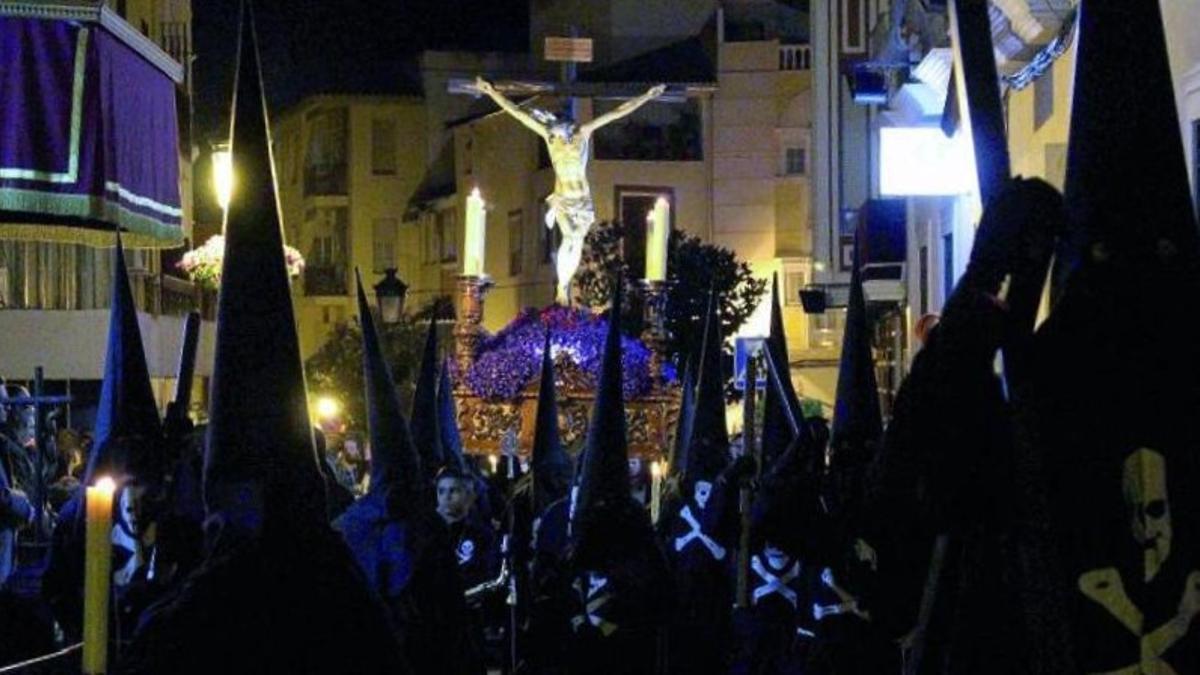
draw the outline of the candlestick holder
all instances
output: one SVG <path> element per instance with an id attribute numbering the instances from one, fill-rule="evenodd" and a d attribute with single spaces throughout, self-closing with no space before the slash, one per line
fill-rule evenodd
<path id="1" fill-rule="evenodd" d="M 665 280 L 642 279 L 641 283 L 644 299 L 644 327 L 641 339 L 651 350 L 650 372 L 654 388 L 659 389 L 664 385 L 663 366 L 666 362 L 671 335 L 666 326 L 666 311 L 667 299 L 670 283 Z"/>
<path id="2" fill-rule="evenodd" d="M 453 331 L 455 341 L 455 360 L 461 374 L 465 374 L 473 364 L 482 338 L 482 329 L 481 325 L 484 307 L 484 298 L 488 289 L 494 284 L 488 275 L 460 275 L 457 277 L 460 312 Z"/>

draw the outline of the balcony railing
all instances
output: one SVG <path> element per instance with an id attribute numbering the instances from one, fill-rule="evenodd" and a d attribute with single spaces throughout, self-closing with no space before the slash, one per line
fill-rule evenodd
<path id="1" fill-rule="evenodd" d="M 812 69 L 812 58 L 811 47 L 808 45 L 781 45 L 779 49 L 779 69 L 782 71 L 807 71 Z"/>
<path id="2" fill-rule="evenodd" d="M 159 310 L 160 314 L 175 316 L 182 316 L 189 312 L 202 310 L 201 293 L 192 282 L 164 274 L 159 277 L 161 288 L 158 296 Z"/>
<path id="3" fill-rule="evenodd" d="M 309 297 L 320 296 L 343 296 L 348 294 L 347 267 L 342 265 L 330 266 L 318 266 L 310 265 L 304 269 L 304 294 Z"/>

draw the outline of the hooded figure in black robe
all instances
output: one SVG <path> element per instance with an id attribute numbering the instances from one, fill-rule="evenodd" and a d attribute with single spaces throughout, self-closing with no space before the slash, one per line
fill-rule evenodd
<path id="1" fill-rule="evenodd" d="M 567 548 L 567 524 L 570 509 L 569 496 L 573 485 L 571 460 L 562 447 L 559 434 L 555 377 L 550 336 L 548 331 L 543 346 L 533 444 L 531 454 L 530 501 L 534 515 L 529 554 L 528 592 L 521 597 L 526 598 L 528 620 L 526 660 L 532 673 L 563 673 L 566 646 L 570 632 L 571 600 L 570 580 L 565 563 Z"/>
<path id="2" fill-rule="evenodd" d="M 763 467 L 770 467 L 791 445 L 797 432 L 792 429 L 789 421 L 796 421 L 799 431 L 803 431 L 804 422 L 798 397 L 791 379 L 789 358 L 781 308 L 777 273 L 772 279 L 772 298 L 769 335 L 764 346 L 770 353 L 772 361 L 771 367 L 776 371 L 777 385 L 767 387 L 763 401 L 763 426 L 760 441 Z M 793 420 L 783 411 L 786 405 Z"/>
<path id="3" fill-rule="evenodd" d="M 1053 646 L 1055 634 L 1070 636 L 1057 641 L 1062 660 L 1080 672 L 1200 673 L 1200 424 L 1200 350 L 1186 319 L 1200 292 L 1200 245 L 1184 159 L 1159 3 L 1119 3 L 1084 0 L 1080 9 L 1065 196 L 1071 236 L 1055 263 L 1067 259 L 1051 314 L 1036 334 L 1032 364 L 1035 434 L 1019 439 L 1034 448 L 1045 475 L 1034 493 L 1049 509 L 1044 527 L 1054 551 L 1050 592 L 1023 598 L 1024 618 L 1037 645 Z M 1138 45 L 1136 68 L 1113 52 L 1114 44 Z M 1045 620 L 1065 618 L 1065 629 Z"/>
<path id="4" fill-rule="evenodd" d="M 996 353 L 1007 335 L 1030 334 L 1055 232 L 1062 227 L 1063 211 L 1059 194 L 1043 181 L 1016 179 L 998 193 L 984 212 L 967 268 L 899 391 L 883 451 L 876 464 L 867 502 L 852 543 L 871 551 L 877 566 L 875 573 L 858 579 L 864 607 L 881 629 L 920 662 L 920 673 L 1013 672 L 1019 639 L 1012 600 L 1017 592 L 1005 557 L 1012 553 L 1003 542 L 1013 530 L 1012 512 L 1014 463 L 1011 410 L 994 369 Z M 1010 278 L 1007 300 L 998 299 L 1003 277 Z"/>
<path id="5" fill-rule="evenodd" d="M 149 560 L 150 551 L 141 541 L 153 509 L 142 509 L 155 500 L 163 485 L 165 453 L 163 431 L 149 376 L 134 303 L 127 276 L 123 249 L 118 239 L 115 253 L 106 362 L 93 444 L 88 457 L 83 483 L 91 486 L 100 476 L 112 477 L 119 487 L 114 499 L 113 573 L 116 593 L 120 599 L 138 569 Z M 80 490 L 62 507 L 53 537 L 49 565 L 43 579 L 42 594 L 69 639 L 81 636 L 85 532 L 84 491 Z M 117 629 L 109 633 L 118 641 L 130 636 L 136 617 L 119 612 L 120 600 L 112 605 Z"/>
<path id="6" fill-rule="evenodd" d="M 717 295 L 710 295 L 702 353 L 697 399 L 692 415 L 692 428 L 682 457 L 678 458 L 679 491 L 664 508 L 659 527 L 678 593 L 669 636 L 669 671 L 673 673 L 725 673 L 728 665 L 733 598 L 732 575 L 738 537 L 738 483 L 724 473 L 730 466 L 729 441 L 725 417 L 724 385 L 726 379 L 721 366 L 722 352 Z"/>
<path id="7" fill-rule="evenodd" d="M 323 480 L 317 465 L 275 194 L 269 135 L 252 15 L 247 2 L 243 6 L 231 145 L 241 180 L 226 215 L 226 236 L 204 480 L 208 549 L 205 561 L 177 590 L 144 613 L 133 642 L 114 670 L 135 673 L 285 672 L 290 673 L 409 673 L 382 602 L 369 586 L 342 539 L 329 527 Z"/>
<path id="8" fill-rule="evenodd" d="M 411 423 L 412 441 L 420 457 L 427 481 L 432 481 L 440 470 L 448 461 L 443 452 L 443 437 L 440 428 L 440 419 L 437 394 L 438 382 L 437 324 L 435 318 L 431 316 L 415 388 L 410 419 Z"/>
<path id="9" fill-rule="evenodd" d="M 620 284 L 616 285 L 609 317 L 610 322 L 592 416 L 588 430 L 577 504 L 570 526 L 570 550 L 568 558 L 575 607 L 571 621 L 571 635 L 568 648 L 569 670 L 571 674 L 654 673 L 657 640 L 671 605 L 671 580 L 647 513 L 630 495 L 625 411 L 623 403 L 620 330 Z"/>
<path id="10" fill-rule="evenodd" d="M 899 667 L 899 651 L 860 604 L 862 592 L 874 581 L 876 559 L 869 545 L 854 538 L 859 525 L 866 472 L 882 441 L 883 424 L 870 341 L 870 329 L 858 255 L 856 248 L 838 378 L 830 446 L 830 464 L 823 483 L 822 492 L 828 527 L 824 541 L 825 555 L 811 561 L 818 570 L 813 589 L 813 617 L 816 621 L 817 645 L 823 654 L 824 666 L 831 672 L 885 672 Z"/>
<path id="11" fill-rule="evenodd" d="M 785 343 L 776 287 L 772 315 L 772 332 L 767 345 L 773 358 L 767 360 L 767 402 L 775 391 L 776 406 L 768 403 L 764 412 L 763 457 L 775 457 L 761 473 L 751 517 L 751 555 L 748 577 L 748 606 L 735 616 L 737 646 L 731 674 L 779 675 L 804 672 L 815 629 L 811 591 L 819 561 L 826 558 L 818 552 L 824 527 L 819 500 L 819 474 L 814 472 L 813 456 L 823 456 L 828 434 L 821 425 L 804 420 L 797 398 L 787 396 L 776 355 Z M 768 452 L 768 445 L 787 442 L 785 449 Z"/>
<path id="12" fill-rule="evenodd" d="M 1014 440 L 1014 422 L 1028 416 L 1027 351 L 1055 237 L 1063 227 L 1062 198 L 1044 181 L 1009 179 L 1007 153 L 987 16 L 985 8 L 959 15 L 956 43 L 970 100 L 966 108 L 978 148 L 991 148 L 980 160 L 980 187 L 985 207 L 966 270 L 945 305 L 941 323 L 931 331 L 897 397 L 882 453 L 876 463 L 866 504 L 852 534 L 853 552 L 866 552 L 869 563 L 848 579 L 877 628 L 900 645 L 909 672 L 948 673 L 1074 672 L 1046 652 L 1036 659 L 1023 659 L 1022 652 L 1036 652 L 1017 615 L 1018 597 L 1045 594 L 1047 566 L 1024 554 L 1030 529 L 1021 525 L 1020 510 L 1032 514 L 1036 506 L 1013 478 L 1034 468 L 1031 454 L 1022 457 Z M 1003 348 L 1004 382 L 996 375 L 996 355 Z M 1060 634 L 1051 650 L 1062 651 L 1065 641 Z M 1053 623 L 1052 611 L 1037 620 Z"/>
<path id="13" fill-rule="evenodd" d="M 416 672 L 478 672 L 481 666 L 478 627 L 469 616 L 464 597 L 464 584 L 456 544 L 441 517 L 436 513 L 434 496 L 425 481 L 421 463 L 400 408 L 398 395 L 383 355 L 371 312 L 360 280 L 358 287 L 359 308 L 364 340 L 364 379 L 366 383 L 372 453 L 370 489 L 366 495 L 350 507 L 334 524 L 341 531 L 371 585 L 387 603 L 404 651 Z"/>

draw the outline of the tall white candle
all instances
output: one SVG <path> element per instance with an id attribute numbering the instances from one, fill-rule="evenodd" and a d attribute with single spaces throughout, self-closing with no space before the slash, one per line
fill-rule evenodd
<path id="1" fill-rule="evenodd" d="M 670 229 L 670 207 L 668 201 L 664 198 L 660 197 L 656 202 L 654 207 L 648 215 L 647 221 L 646 270 L 646 279 L 650 281 L 665 281 L 667 276 L 668 245 Z"/>
<path id="2" fill-rule="evenodd" d="M 484 276 L 484 264 L 486 233 L 485 228 L 486 222 L 485 205 L 477 186 L 467 199 L 463 269 L 463 274 L 469 276 Z"/>
<path id="3" fill-rule="evenodd" d="M 87 674 L 99 674 L 107 672 L 109 597 L 111 578 L 111 566 L 112 512 L 115 489 L 114 480 L 103 476 L 85 490 L 85 532 L 83 646 L 82 671 Z"/>

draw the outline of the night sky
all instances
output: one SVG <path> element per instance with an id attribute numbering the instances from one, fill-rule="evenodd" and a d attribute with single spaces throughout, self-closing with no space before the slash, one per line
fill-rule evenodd
<path id="1" fill-rule="evenodd" d="M 425 49 L 524 51 L 528 42 L 528 0 L 256 0 L 255 6 L 268 102 L 273 114 L 313 93 L 370 93 L 393 94 L 415 91 L 417 76 L 415 56 Z M 238 0 L 199 0 L 194 3 L 195 93 L 196 128 L 202 140 L 224 131 L 231 92 L 236 50 Z"/>

